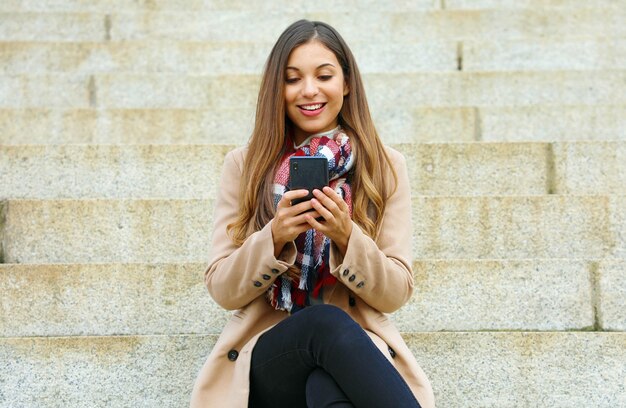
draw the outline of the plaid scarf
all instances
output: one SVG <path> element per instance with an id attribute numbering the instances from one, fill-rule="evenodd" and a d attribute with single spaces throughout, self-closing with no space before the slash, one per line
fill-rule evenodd
<path id="1" fill-rule="evenodd" d="M 321 299 L 323 295 L 323 288 L 335 284 L 336 278 L 330 274 L 329 264 L 330 240 L 324 234 L 313 229 L 309 229 L 295 239 L 297 254 L 294 269 L 300 272 L 298 276 L 293 278 L 285 274 L 281 275 L 268 290 L 267 297 L 270 303 L 274 308 L 294 313 L 310 304 L 310 297 Z M 295 148 L 288 149 L 283 156 L 274 178 L 274 204 L 275 208 L 288 189 L 289 173 L 289 159 L 293 156 L 309 156 L 324 157 L 328 158 L 329 176 L 329 186 L 345 200 L 352 216 L 352 201 L 350 185 L 348 174 L 354 163 L 354 155 L 352 151 L 348 136 L 339 127 L 331 131 L 314 136 L 308 139 L 305 145 Z"/>

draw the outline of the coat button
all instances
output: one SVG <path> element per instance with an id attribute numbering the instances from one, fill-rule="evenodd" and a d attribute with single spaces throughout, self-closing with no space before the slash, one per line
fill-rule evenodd
<path id="1" fill-rule="evenodd" d="M 392 358 L 395 358 L 396 356 L 396 352 L 390 347 L 388 347 L 388 350 Z"/>
<path id="2" fill-rule="evenodd" d="M 354 297 L 350 296 L 349 299 L 349 306 L 354 307 L 356 305 L 356 301 Z"/>
<path id="3" fill-rule="evenodd" d="M 254 284 L 255 287 L 261 287 L 262 285 L 263 284 L 259 281 L 255 281 Z"/>
<path id="4" fill-rule="evenodd" d="M 351 282 L 353 282 L 356 278 L 356 276 L 355 275 L 351 275 L 348 280 Z"/>
<path id="5" fill-rule="evenodd" d="M 266 274 L 263 274 L 262 277 L 264 280 L 270 280 L 271 278 L 271 276 Z"/>
<path id="6" fill-rule="evenodd" d="M 349 269 L 347 268 L 343 270 L 343 276 L 347 276 L 349 273 Z"/>
<path id="7" fill-rule="evenodd" d="M 279 272 L 279 270 L 275 268 L 270 270 L 272 271 L 271 272 L 275 274 L 278 274 Z"/>
<path id="8" fill-rule="evenodd" d="M 357 288 L 361 288 L 366 284 L 364 283 L 366 282 L 363 281 L 359 282 L 356 286 Z"/>
<path id="9" fill-rule="evenodd" d="M 238 352 L 235 350 L 230 350 L 227 355 L 229 360 L 234 362 L 235 361 L 237 360 L 238 356 Z"/>

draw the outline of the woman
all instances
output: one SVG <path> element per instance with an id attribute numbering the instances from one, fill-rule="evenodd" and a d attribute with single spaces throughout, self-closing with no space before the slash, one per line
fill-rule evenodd
<path id="1" fill-rule="evenodd" d="M 384 313 L 393 312 L 409 300 L 413 289 L 411 265 L 411 200 L 405 161 L 401 154 L 382 145 L 371 119 L 361 78 L 352 54 L 340 35 L 327 24 L 302 20 L 290 25 L 278 39 L 267 61 L 258 98 L 255 127 L 248 145 L 226 155 L 215 211 L 211 261 L 204 278 L 211 296 L 224 308 L 236 311 L 228 322 L 195 382 L 191 407 L 434 407 L 431 385 L 398 332 Z M 292 205 L 292 201 L 307 196 L 308 190 L 288 190 L 290 156 L 320 156 L 329 159 L 330 186 L 314 191 L 314 198 Z"/>

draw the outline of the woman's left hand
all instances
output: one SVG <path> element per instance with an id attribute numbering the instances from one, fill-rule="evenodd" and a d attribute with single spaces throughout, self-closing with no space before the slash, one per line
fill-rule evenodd
<path id="1" fill-rule="evenodd" d="M 306 220 L 312 228 L 321 232 L 334 242 L 341 253 L 345 255 L 348 243 L 352 230 L 352 222 L 347 204 L 342 197 L 329 187 L 324 187 L 322 191 L 315 189 L 313 192 L 314 197 L 311 201 L 312 206 L 323 219 L 322 221 L 317 221 L 314 217 L 307 215 Z"/>

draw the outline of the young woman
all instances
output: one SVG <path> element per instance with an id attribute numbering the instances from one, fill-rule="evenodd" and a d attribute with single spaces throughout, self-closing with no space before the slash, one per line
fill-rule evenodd
<path id="1" fill-rule="evenodd" d="M 431 385 L 398 332 L 384 313 L 393 312 L 409 300 L 413 289 L 411 262 L 411 198 L 406 167 L 403 155 L 382 145 L 371 119 L 362 81 L 353 55 L 339 34 L 327 24 L 302 20 L 287 27 L 274 46 L 267 61 L 258 98 L 255 127 L 248 145 L 226 155 L 215 211 L 211 261 L 204 278 L 211 296 L 224 308 L 236 311 L 228 322 L 196 380 L 191 401 L 192 408 L 207 407 L 366 407 L 371 408 L 434 407 Z M 325 156 L 329 162 L 330 186 L 314 191 L 314 198 L 292 205 L 292 201 L 307 196 L 308 190 L 288 190 L 290 156 Z"/>

